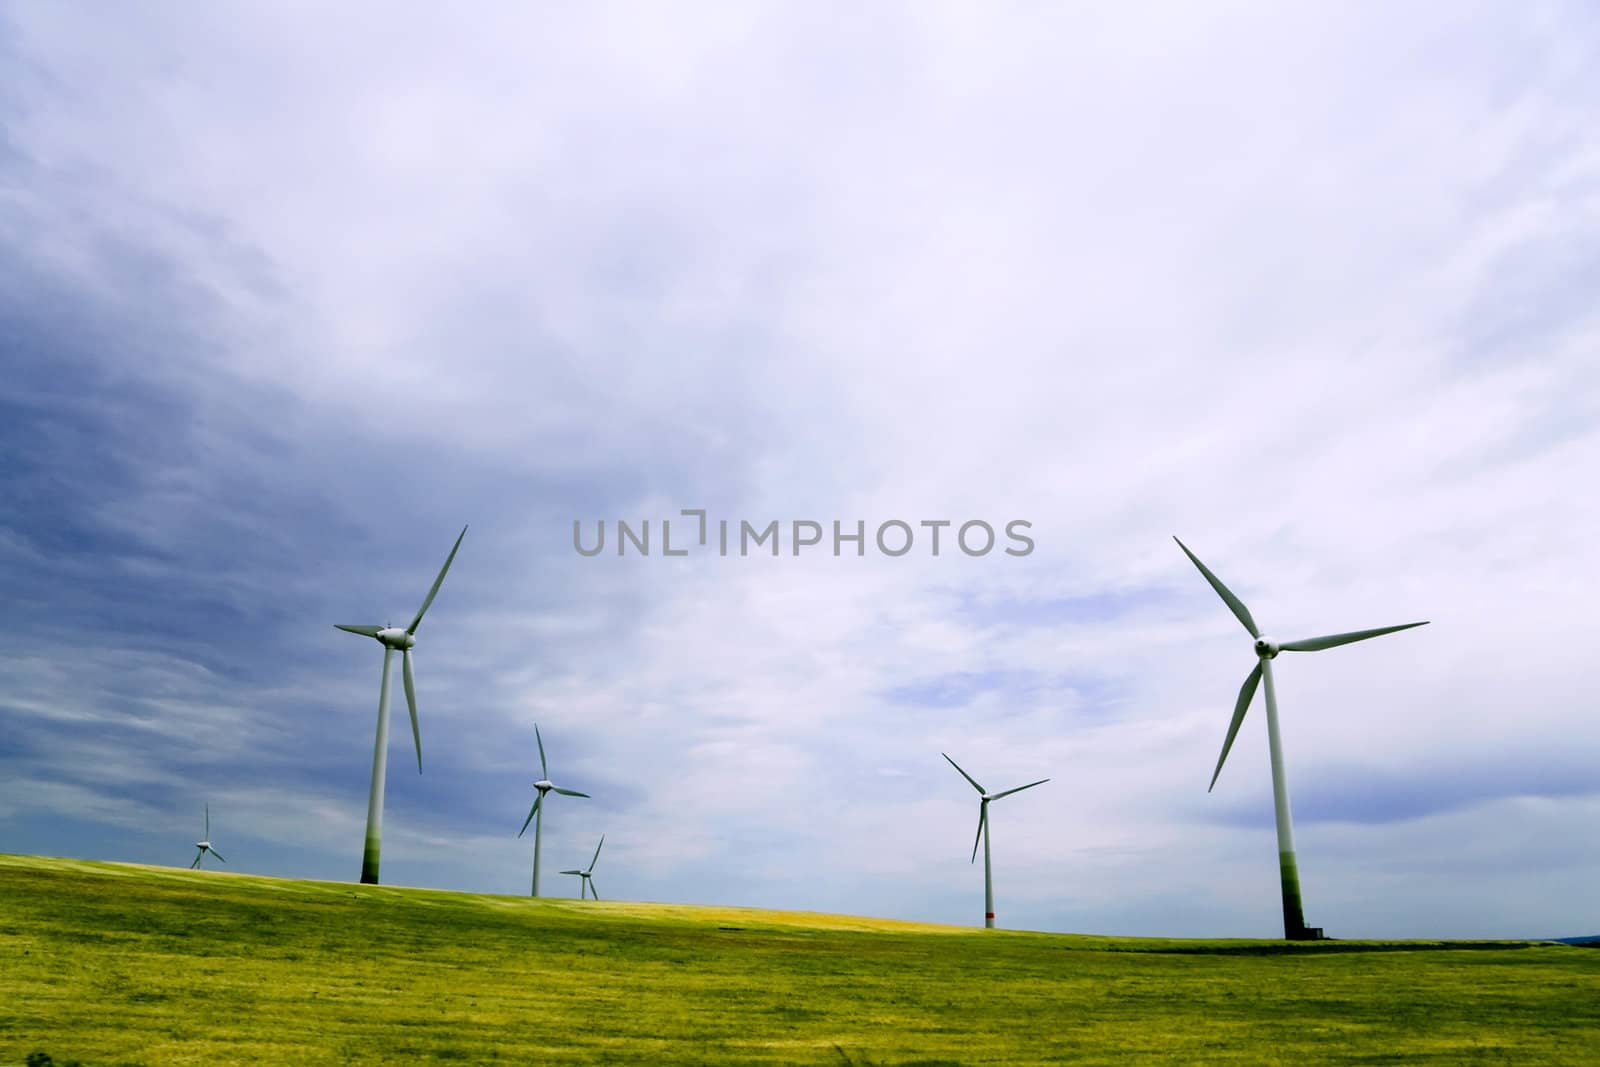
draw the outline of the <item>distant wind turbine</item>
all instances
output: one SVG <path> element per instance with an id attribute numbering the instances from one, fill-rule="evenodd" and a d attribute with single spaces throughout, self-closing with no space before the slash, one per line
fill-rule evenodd
<path id="1" fill-rule="evenodd" d="M 995 913 L 993 896 L 991 859 L 987 815 L 990 802 L 1049 781 L 1044 779 L 997 793 L 990 794 L 946 754 L 940 753 L 980 794 L 980 815 L 977 833 L 975 838 L 972 862 L 974 863 L 979 839 L 983 843 L 985 859 L 985 928 L 993 928 L 995 924 Z"/>
<path id="2" fill-rule="evenodd" d="M 384 647 L 384 653 L 377 728 L 361 876 L 361 883 L 377 884 L 379 880 L 380 847 L 389 728 L 389 676 L 391 653 L 396 650 L 402 651 L 403 679 L 416 749 L 419 774 L 421 770 L 420 736 L 414 688 L 411 651 L 416 643 L 415 634 L 422 619 L 438 592 L 466 532 L 465 525 L 418 612 L 405 629 L 384 626 L 335 624 L 338 629 L 376 639 Z"/>
<path id="3" fill-rule="evenodd" d="M 604 841 L 604 834 L 599 843 L 590 864 L 587 869 L 580 870 L 576 869 L 562 871 L 561 874 L 580 876 L 580 900 L 584 898 L 584 891 L 586 887 L 597 902 L 599 898 L 592 881 L 592 872 Z"/>
<path id="4" fill-rule="evenodd" d="M 1305 926 L 1296 857 L 1293 840 L 1291 813 L 1284 766 L 1271 661 L 1282 651 L 1318 651 L 1428 624 L 1424 621 L 1279 643 L 1263 637 L 1248 609 L 1177 537 L 1173 538 L 1252 637 L 1258 661 L 1241 686 L 1232 718 L 1208 791 L 1212 790 L 1260 682 L 1265 681 L 1267 726 L 1279 855 L 1285 939 L 1293 940 L 1314 940 L 1323 938 L 1322 929 Z"/>
<path id="5" fill-rule="evenodd" d="M 548 792 L 553 792 L 569 796 L 590 798 L 588 794 L 556 786 L 549 780 L 548 768 L 540 734 L 535 723 L 536 737 L 540 754 L 542 778 L 533 784 L 538 793 L 527 819 L 518 835 L 519 839 L 525 832 L 530 821 L 535 823 L 535 842 L 532 878 L 532 896 L 537 897 L 539 893 L 539 880 L 543 800 Z"/>
<path id="6" fill-rule="evenodd" d="M 196 842 L 197 854 L 189 869 L 195 869 L 200 865 L 203 855 L 208 852 L 215 856 L 220 862 L 226 863 L 225 859 L 214 849 L 209 840 L 209 807 L 208 802 L 205 807 L 205 831 L 202 841 Z"/>

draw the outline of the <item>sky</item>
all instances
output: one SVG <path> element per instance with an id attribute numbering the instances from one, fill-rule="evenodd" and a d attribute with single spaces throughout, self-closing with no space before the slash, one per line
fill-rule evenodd
<path id="1" fill-rule="evenodd" d="M 1274 663 L 1307 921 L 1339 937 L 1540 937 L 1600 931 L 1600 737 L 1591 631 L 1600 466 L 1600 13 L 1575 3 L 1241 4 L 475 4 L 0 4 L 0 851 L 188 866 L 206 807 L 228 871 L 354 881 L 360 866 L 382 650 L 333 623 L 406 625 L 464 524 L 467 537 L 417 637 L 421 775 L 396 677 L 382 850 L 385 883 L 527 894 L 537 723 L 556 782 L 593 798 L 552 797 L 544 822 L 543 892 L 569 895 L 602 833 L 601 896 L 982 923 L 983 867 L 971 862 L 978 798 L 941 752 L 993 791 L 1050 778 L 990 810 L 999 926 L 1102 934 L 1273 937 L 1282 934 L 1264 709 L 1258 696 L 1213 792 L 1206 791 L 1252 651 L 1250 639 L 1172 541 L 1179 535 L 1281 640 L 1428 619 L 1426 628 Z M 995 549 L 969 556 L 952 539 L 975 520 L 997 530 Z M 739 525 L 775 522 L 779 549 L 737 550 Z M 615 553 L 618 520 L 653 531 L 649 553 Z M 890 556 L 873 535 L 891 520 L 910 527 L 911 551 Z M 794 554 L 794 522 L 817 522 L 825 540 Z"/>

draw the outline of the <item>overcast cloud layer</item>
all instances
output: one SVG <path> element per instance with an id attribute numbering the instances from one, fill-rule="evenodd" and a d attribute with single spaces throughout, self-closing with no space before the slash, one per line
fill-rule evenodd
<path id="1" fill-rule="evenodd" d="M 1600 725 L 1592 665 L 1600 454 L 1600 19 L 1589 4 L 1066 5 L 474 6 L 470 17 L 431 5 L 0 5 L 0 564 L 8 636 L 0 664 L 0 849 L 187 865 L 206 802 L 229 870 L 353 880 L 358 873 L 381 650 L 331 624 L 407 622 L 463 523 L 472 525 L 416 650 L 425 773 L 415 773 L 402 703 L 391 747 L 383 867 L 385 882 L 525 894 L 532 844 L 515 836 L 532 798 L 538 722 L 557 781 L 595 799 L 554 797 L 544 825 L 548 869 L 579 866 L 606 834 L 595 880 L 608 897 L 820 909 L 959 923 L 981 922 L 982 868 L 969 863 L 978 799 L 941 752 L 993 789 L 1053 779 L 993 806 L 1000 925 L 1113 934 L 1275 936 L 1281 931 L 1263 712 L 1253 709 L 1214 792 L 1205 791 L 1251 651 L 1248 638 L 1170 539 L 1179 534 L 1283 639 L 1430 618 L 1415 632 L 1276 663 L 1308 921 L 1338 936 L 1560 936 L 1600 929 Z M 687 544 L 686 508 L 782 530 L 781 554 L 661 556 L 661 519 Z M 922 520 L 979 520 L 1003 531 L 989 555 L 931 554 Z M 652 555 L 614 554 L 616 520 L 652 523 Z M 913 551 L 890 559 L 870 539 L 891 518 L 915 527 Z M 867 527 L 866 556 L 831 554 L 832 521 Z M 573 521 L 613 536 L 593 559 L 573 551 Z M 824 545 L 792 555 L 792 521 L 821 522 Z M 1006 556 L 1003 525 L 1026 519 L 1035 551 Z"/>

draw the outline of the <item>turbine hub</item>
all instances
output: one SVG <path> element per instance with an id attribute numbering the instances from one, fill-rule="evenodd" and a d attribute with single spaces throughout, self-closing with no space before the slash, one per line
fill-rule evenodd
<path id="1" fill-rule="evenodd" d="M 534 783 L 534 787 L 542 794 L 554 788 L 553 783 L 545 778 Z"/>
<path id="2" fill-rule="evenodd" d="M 379 641 L 389 648 L 403 651 L 414 647 L 416 642 L 414 636 L 402 628 L 388 627 L 378 632 L 376 636 Z"/>
<path id="3" fill-rule="evenodd" d="M 1255 649 L 1258 655 L 1265 659 L 1275 658 L 1281 652 L 1278 644 L 1270 639 L 1264 637 L 1256 638 Z"/>

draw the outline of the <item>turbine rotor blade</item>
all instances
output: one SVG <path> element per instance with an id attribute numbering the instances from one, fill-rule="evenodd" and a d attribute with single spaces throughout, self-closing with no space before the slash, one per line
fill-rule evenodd
<path id="1" fill-rule="evenodd" d="M 535 723 L 536 736 L 541 762 L 541 778 L 548 780 L 548 771 L 545 753 L 542 743 L 542 737 L 539 732 L 537 725 Z"/>
<path id="2" fill-rule="evenodd" d="M 986 794 L 986 790 L 961 768 L 947 754 L 940 753 L 981 795 Z"/>
<path id="3" fill-rule="evenodd" d="M 585 872 L 578 870 L 564 870 L 559 872 L 560 873 L 566 875 L 571 875 L 582 876 Z"/>
<path id="4" fill-rule="evenodd" d="M 404 688 L 408 706 L 416 751 L 419 775 L 422 769 L 422 760 L 420 746 L 420 736 L 416 701 L 415 699 L 411 649 L 403 649 L 402 663 Z"/>
<path id="5" fill-rule="evenodd" d="M 598 901 L 599 899 L 597 891 L 594 886 L 592 878 L 588 878 L 587 881 L 590 892 L 594 900 Z"/>
<path id="6" fill-rule="evenodd" d="M 199 850 L 189 869 L 193 870 L 197 867 L 203 854 L 204 850 Z"/>
<path id="7" fill-rule="evenodd" d="M 219 861 L 226 863 L 227 861 L 214 848 L 209 850 Z"/>
<path id="8" fill-rule="evenodd" d="M 406 633 L 414 635 L 425 613 L 433 601 L 458 550 L 466 531 L 468 527 L 464 526 L 463 529 L 420 608 L 408 627 Z"/>
<path id="9" fill-rule="evenodd" d="M 592 871 L 604 842 L 604 834 L 602 836 L 589 866 L 588 870 Z"/>
<path id="10" fill-rule="evenodd" d="M 1241 687 L 1234 712 L 1208 792 L 1212 790 L 1252 700 L 1262 676 L 1263 668 L 1259 659 L 1257 664 L 1247 677 Z"/>
<path id="11" fill-rule="evenodd" d="M 1174 539 L 1247 630 L 1253 638 L 1260 638 L 1260 631 L 1245 605 L 1174 535 Z"/>
<path id="12" fill-rule="evenodd" d="M 360 625 L 335 624 L 336 628 L 360 635 L 376 638 L 383 627 L 375 625 L 368 626 Z"/>
<path id="13" fill-rule="evenodd" d="M 209 807 L 207 802 L 205 809 L 205 829 L 204 840 L 209 840 Z"/>
<path id="14" fill-rule="evenodd" d="M 552 791 L 562 795 L 587 798 L 591 798 L 589 794 L 560 787 L 552 787 Z"/>
<path id="15" fill-rule="evenodd" d="M 521 837 L 531 822 L 539 808 L 540 803 L 542 796 L 537 797 L 533 805 L 523 826 L 519 832 L 518 837 Z"/>
<path id="16" fill-rule="evenodd" d="M 1298 640 L 1280 644 L 1278 648 L 1282 651 L 1318 651 L 1428 624 L 1426 621 Z"/>
<path id="17" fill-rule="evenodd" d="M 992 801 L 1044 783 L 1051 780 L 1047 778 L 995 794 L 989 796 L 988 799 Z"/>
<path id="18" fill-rule="evenodd" d="M 987 809 L 987 800 L 980 803 L 980 816 L 977 833 L 975 840 L 972 858 L 969 862 L 975 862 L 975 858 L 978 845 L 982 838 L 985 826 Z"/>

